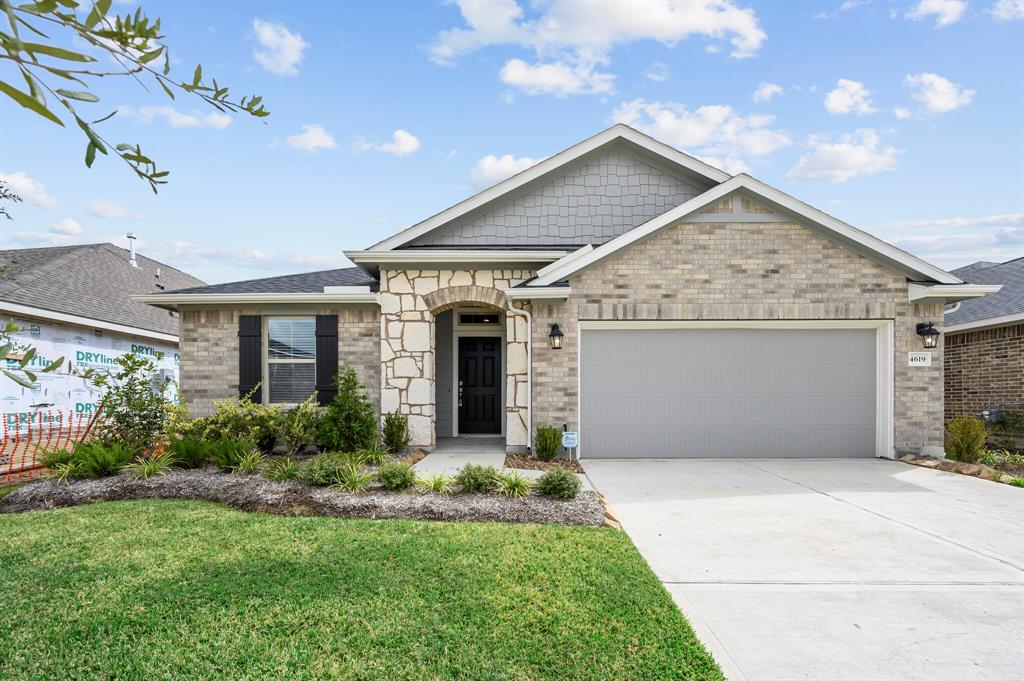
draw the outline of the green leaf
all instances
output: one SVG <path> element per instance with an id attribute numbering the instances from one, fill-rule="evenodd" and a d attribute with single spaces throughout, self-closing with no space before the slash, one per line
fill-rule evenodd
<path id="1" fill-rule="evenodd" d="M 198 87 L 200 83 L 202 76 L 202 69 L 201 64 L 196 66 L 194 73 L 193 83 L 191 84 L 195 87 Z"/>
<path id="2" fill-rule="evenodd" d="M 29 86 L 30 94 L 38 103 L 45 107 L 46 103 L 45 95 L 35 79 L 28 71 L 23 68 L 22 73 L 27 85 Z"/>
<path id="3" fill-rule="evenodd" d="M 17 7 L 18 10 L 32 13 L 43 14 L 48 13 L 57 8 L 57 4 L 56 0 L 38 0 L 37 2 L 24 4 Z"/>
<path id="4" fill-rule="evenodd" d="M 67 61 L 82 62 L 96 62 L 95 58 L 85 54 L 75 52 L 58 47 L 44 44 L 24 42 L 22 45 L 22 50 L 33 54 L 42 54 Z"/>
<path id="5" fill-rule="evenodd" d="M 32 382 L 35 383 L 37 379 L 37 377 L 35 373 L 27 370 L 23 370 L 23 372 L 28 379 Z"/>
<path id="6" fill-rule="evenodd" d="M 85 159 L 85 163 L 87 167 L 91 167 L 95 159 L 97 147 L 90 141 L 87 146 L 87 149 Z"/>
<path id="7" fill-rule="evenodd" d="M 7 343 L 0 347 L 0 360 L 4 360 L 13 348 L 13 343 Z"/>
<path id="8" fill-rule="evenodd" d="M 24 387 L 31 389 L 35 388 L 34 382 L 29 380 L 17 373 L 3 369 L 2 373 L 15 382 Z"/>
<path id="9" fill-rule="evenodd" d="M 87 102 L 96 102 L 100 101 L 98 97 L 89 92 L 79 91 L 73 91 L 62 89 L 57 89 L 56 92 L 61 95 L 75 100 Z"/>
<path id="10" fill-rule="evenodd" d="M 54 371 L 64 364 L 65 358 L 63 356 L 52 362 L 42 370 L 44 374 L 45 373 L 49 373 Z"/>
<path id="11" fill-rule="evenodd" d="M 146 64 L 151 62 L 158 58 L 164 50 L 163 45 L 157 49 L 141 56 L 138 61 L 143 64 Z"/>
<path id="12" fill-rule="evenodd" d="M 86 19 L 85 24 L 90 29 L 96 26 L 101 21 L 108 11 L 111 4 L 111 0 L 96 0 L 91 11 Z"/>
<path id="13" fill-rule="evenodd" d="M 33 347 L 26 352 L 22 358 L 19 363 L 20 368 L 24 369 L 31 361 L 36 354 L 36 349 Z"/>
<path id="14" fill-rule="evenodd" d="M 171 89 L 166 85 L 162 79 L 158 79 L 158 81 L 165 92 L 173 101 L 175 96 Z"/>
<path id="15" fill-rule="evenodd" d="M 108 153 L 102 141 L 85 121 L 76 116 L 76 121 L 80 128 L 84 131 L 87 136 L 100 152 L 106 155 Z"/>
<path id="16" fill-rule="evenodd" d="M 54 114 L 49 109 L 27 94 L 0 80 L 0 92 L 2 92 L 25 108 L 29 109 L 63 127 L 64 123 Z"/>

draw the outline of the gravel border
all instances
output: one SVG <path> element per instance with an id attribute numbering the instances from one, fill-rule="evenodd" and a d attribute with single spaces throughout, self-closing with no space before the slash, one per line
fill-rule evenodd
<path id="1" fill-rule="evenodd" d="M 133 480 L 125 474 L 105 478 L 74 481 L 66 485 L 49 478 L 28 483 L 0 500 L 0 512 L 9 513 L 73 506 L 95 502 L 154 498 L 204 500 L 222 503 L 240 510 L 292 516 L 324 516 L 356 518 L 499 522 L 599 526 L 604 524 L 604 507 L 596 492 L 581 492 L 575 499 L 566 501 L 534 496 L 519 500 L 492 494 L 421 495 L 414 492 L 390 492 L 378 489 L 357 495 L 331 488 L 312 487 L 300 482 L 272 482 L 258 475 L 230 474 L 207 468 L 176 471 L 146 480 Z"/>
<path id="2" fill-rule="evenodd" d="M 543 461 L 526 455 L 510 453 L 506 455 L 504 467 L 513 469 L 546 471 L 554 469 L 561 469 L 580 474 L 585 474 L 583 467 L 577 462 L 562 458 L 557 458 L 550 461 Z"/>

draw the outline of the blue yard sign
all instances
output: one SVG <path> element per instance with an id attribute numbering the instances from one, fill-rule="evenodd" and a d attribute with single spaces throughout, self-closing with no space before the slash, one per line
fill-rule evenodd
<path id="1" fill-rule="evenodd" d="M 566 449 L 574 449 L 578 447 L 579 439 L 579 433 L 576 431 L 564 431 L 562 435 L 562 447 Z"/>

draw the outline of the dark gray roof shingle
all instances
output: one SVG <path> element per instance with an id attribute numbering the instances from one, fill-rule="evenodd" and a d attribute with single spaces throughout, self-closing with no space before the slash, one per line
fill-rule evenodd
<path id="1" fill-rule="evenodd" d="M 303 273 L 201 286 L 176 290 L 168 290 L 167 293 L 181 294 L 286 293 L 322 293 L 325 286 L 376 286 L 377 281 L 363 270 L 357 267 L 346 268 Z"/>
<path id="2" fill-rule="evenodd" d="M 979 321 L 996 317 L 1024 313 L 1024 256 L 1004 263 L 996 264 L 985 262 L 975 263 L 953 271 L 953 274 L 972 284 L 998 284 L 1004 286 L 999 292 L 975 299 L 963 301 L 956 311 L 945 316 L 944 322 L 947 326 Z"/>
<path id="3" fill-rule="evenodd" d="M 167 265 L 140 255 L 136 256 L 139 268 L 129 266 L 129 252 L 110 243 L 8 250 L 0 251 L 0 300 L 93 319 L 176 335 L 179 321 L 164 310 L 131 300 L 132 295 L 157 293 L 162 290 L 202 284 L 201 280 Z"/>

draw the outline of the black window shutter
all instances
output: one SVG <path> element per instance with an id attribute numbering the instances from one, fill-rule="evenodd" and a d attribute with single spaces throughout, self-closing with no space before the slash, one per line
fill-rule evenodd
<path id="1" fill-rule="evenodd" d="M 334 380 L 338 370 L 338 315 L 317 315 L 316 320 L 316 354 L 315 387 L 319 404 L 325 405 L 331 402 L 337 393 L 337 389 Z"/>
<path id="2" fill-rule="evenodd" d="M 239 348 L 239 396 L 243 397 L 256 389 L 251 396 L 251 400 L 256 403 L 262 402 L 262 330 L 261 315 L 240 315 L 238 328 Z"/>

